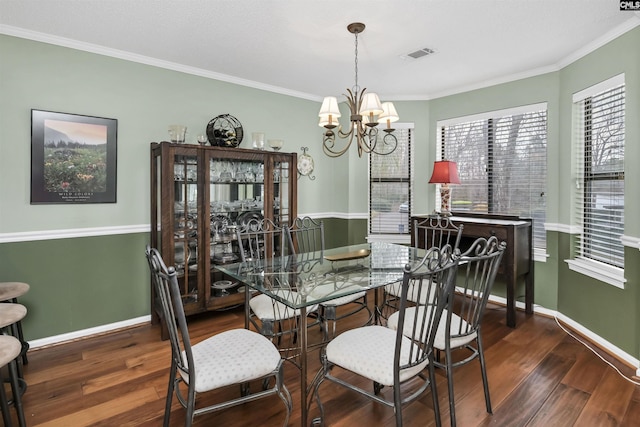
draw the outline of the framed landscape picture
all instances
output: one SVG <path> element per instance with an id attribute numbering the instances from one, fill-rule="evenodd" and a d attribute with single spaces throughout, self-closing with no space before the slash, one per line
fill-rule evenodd
<path id="1" fill-rule="evenodd" d="M 31 204 L 55 204 L 116 203 L 117 120 L 113 119 L 46 111 L 32 110 L 31 153 Z"/>

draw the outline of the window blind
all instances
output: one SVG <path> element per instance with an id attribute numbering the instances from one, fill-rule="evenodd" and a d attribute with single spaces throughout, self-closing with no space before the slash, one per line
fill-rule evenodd
<path id="1" fill-rule="evenodd" d="M 411 213 L 411 187 L 412 179 L 411 162 L 412 124 L 402 124 L 394 123 L 395 129 L 394 134 L 398 141 L 397 147 L 391 154 L 385 155 L 370 154 L 369 159 L 369 234 L 409 234 L 409 220 Z M 380 139 L 384 135 L 379 135 Z"/>
<path id="2" fill-rule="evenodd" d="M 624 82 L 617 77 L 608 82 L 613 86 L 593 94 L 588 92 L 574 101 L 577 128 L 574 132 L 577 136 L 577 189 L 575 196 L 576 223 L 581 230 L 576 241 L 576 257 L 605 263 L 617 267 L 624 268 L 624 247 L 621 242 L 621 237 L 624 231 L 624 198 L 625 94 Z"/>
<path id="3" fill-rule="evenodd" d="M 438 158 L 457 161 L 461 184 L 452 186 L 451 203 L 451 211 L 468 211 L 495 214 L 514 215 L 533 218 L 534 249 L 546 250 L 546 233 L 544 227 L 546 215 L 547 139 L 547 120 L 546 103 L 511 110 L 504 110 L 475 117 L 463 117 L 454 121 L 450 120 L 439 126 L 441 144 Z"/>

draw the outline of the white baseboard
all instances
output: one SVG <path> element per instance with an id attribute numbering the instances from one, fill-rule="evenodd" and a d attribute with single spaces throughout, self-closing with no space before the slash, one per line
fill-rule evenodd
<path id="1" fill-rule="evenodd" d="M 105 333 L 150 322 L 152 317 L 148 315 L 136 318 L 91 328 L 45 338 L 29 341 L 30 349 L 34 349 L 47 346 L 75 340 Z"/>
<path id="2" fill-rule="evenodd" d="M 597 344 L 597 345 L 628 365 L 636 368 L 636 376 L 640 377 L 640 360 L 630 355 L 613 344 L 607 341 L 575 321 L 559 312 L 542 307 L 534 304 L 534 312 L 550 317 L 554 317 L 563 322 L 582 335 Z M 506 306 L 506 298 L 491 295 L 488 301 Z M 526 305 L 522 302 L 516 302 L 516 307 L 524 310 Z"/>

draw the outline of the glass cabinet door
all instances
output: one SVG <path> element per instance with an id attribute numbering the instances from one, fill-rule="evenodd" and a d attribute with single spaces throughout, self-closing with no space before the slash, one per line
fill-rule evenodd
<path id="1" fill-rule="evenodd" d="M 184 304 L 197 303 L 200 298 L 198 287 L 198 239 L 199 235 L 198 224 L 198 179 L 199 175 L 197 155 L 190 155 L 174 154 L 173 165 L 173 229 L 174 265 L 178 274 L 178 280 Z"/>
<path id="2" fill-rule="evenodd" d="M 276 225 L 283 226 L 290 224 L 291 216 L 291 206 L 289 190 L 290 186 L 290 179 L 297 179 L 297 176 L 291 177 L 290 175 L 291 165 L 289 161 L 286 161 L 274 159 L 272 168 L 273 172 L 273 186 L 271 206 L 273 210 L 272 214 L 273 220 Z"/>
<path id="3" fill-rule="evenodd" d="M 209 277 L 211 286 L 209 305 L 215 307 L 224 299 L 228 299 L 237 295 L 239 287 L 233 283 L 229 283 L 215 267 L 216 265 L 232 263 L 240 261 L 241 257 L 237 236 L 237 229 L 253 219 L 264 219 L 264 197 L 265 191 L 264 180 L 265 168 L 262 158 L 254 155 L 247 158 L 235 158 L 213 157 L 209 159 L 209 213 L 210 237 L 209 254 L 211 266 L 211 272 Z"/>

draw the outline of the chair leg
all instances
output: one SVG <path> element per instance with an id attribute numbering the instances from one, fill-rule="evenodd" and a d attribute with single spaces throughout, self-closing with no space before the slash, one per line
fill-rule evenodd
<path id="1" fill-rule="evenodd" d="M 284 366 L 281 364 L 275 377 L 275 387 L 279 396 L 284 403 L 286 408 L 286 416 L 284 421 L 283 426 L 284 427 L 288 426 L 289 420 L 293 407 L 293 402 L 290 394 L 284 383 L 283 376 L 284 378 Z"/>
<path id="2" fill-rule="evenodd" d="M 4 385 L 4 380 L 0 375 L 0 407 L 1 407 L 4 426 L 8 427 L 12 427 L 11 415 L 9 411 L 9 407 Z"/>
<path id="3" fill-rule="evenodd" d="M 384 387 L 383 385 L 377 382 L 373 382 L 373 384 L 374 394 L 379 395 Z"/>
<path id="4" fill-rule="evenodd" d="M 456 427 L 455 408 L 454 394 L 453 381 L 453 365 L 451 352 L 451 348 L 446 348 L 445 352 L 446 362 L 446 368 L 448 387 L 449 400 L 450 412 L 450 423 L 451 427 Z"/>
<path id="5" fill-rule="evenodd" d="M 191 427 L 193 422 L 195 407 L 196 394 L 195 389 L 195 384 L 188 384 L 188 394 L 186 410 L 186 414 L 185 427 Z"/>
<path id="6" fill-rule="evenodd" d="M 435 367 L 433 361 L 433 356 L 429 363 L 429 367 L 430 385 L 433 402 L 434 415 L 436 427 L 441 427 L 441 421 L 439 405 L 437 393 L 436 377 L 435 372 Z"/>
<path id="7" fill-rule="evenodd" d="M 319 391 L 321 385 L 324 381 L 331 368 L 326 356 L 326 347 L 322 347 L 319 352 L 321 365 L 321 368 L 313 389 L 313 393 L 311 399 L 315 396 L 317 406 L 320 414 L 318 418 L 312 420 L 312 425 L 315 427 L 325 427 L 325 415 L 322 400 L 320 396 Z"/>
<path id="8" fill-rule="evenodd" d="M 394 408 L 396 423 L 396 427 L 402 427 L 403 423 L 402 416 L 402 397 L 400 388 L 400 384 L 395 384 L 393 392 L 394 396 Z"/>
<path id="9" fill-rule="evenodd" d="M 489 388 L 488 384 L 488 380 L 484 355 L 482 341 L 480 334 L 478 332 L 477 341 L 478 349 L 481 372 L 483 383 L 485 398 L 486 409 L 488 413 L 492 414 L 492 409 L 491 405 Z"/>
<path id="10" fill-rule="evenodd" d="M 172 360 L 172 364 L 170 370 L 169 380 L 165 405 L 165 411 L 163 423 L 163 427 L 169 427 L 170 416 L 171 414 L 172 400 L 174 393 L 175 382 L 176 368 L 175 361 Z"/>
<path id="11" fill-rule="evenodd" d="M 18 417 L 18 423 L 20 427 L 26 427 L 26 423 L 23 410 L 19 380 L 17 365 L 19 364 L 18 359 L 14 359 L 13 361 L 9 363 L 9 367 L 13 396 L 13 404 L 16 410 Z"/>

